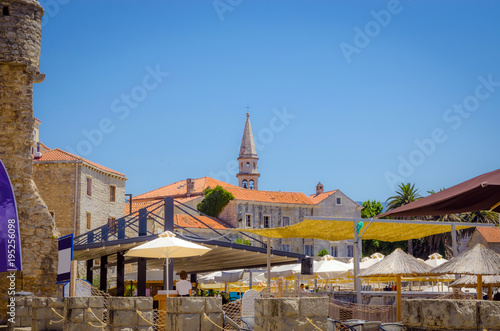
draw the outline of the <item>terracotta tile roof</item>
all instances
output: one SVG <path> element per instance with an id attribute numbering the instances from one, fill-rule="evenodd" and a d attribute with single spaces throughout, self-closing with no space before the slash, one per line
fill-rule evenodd
<path id="1" fill-rule="evenodd" d="M 234 195 L 235 199 L 236 200 L 281 203 L 300 204 L 312 205 L 313 203 L 304 193 L 298 192 L 283 192 L 245 189 L 208 177 L 194 179 L 194 188 L 190 196 L 196 195 L 201 196 L 204 190 L 209 187 L 214 188 L 219 185 Z M 137 200 L 146 199 L 159 199 L 168 196 L 180 197 L 187 195 L 187 189 L 186 180 L 182 180 L 177 182 L 152 191 L 133 197 Z"/>
<path id="2" fill-rule="evenodd" d="M 205 216 L 196 216 L 197 219 L 190 215 L 184 214 L 174 214 L 174 223 L 179 226 L 186 228 L 208 229 L 207 225 L 213 229 L 218 230 L 223 230 L 229 228 L 221 224 L 209 217 Z M 203 223 L 199 222 L 198 220 L 202 221 Z M 205 223 L 206 225 L 202 224 Z"/>
<path id="3" fill-rule="evenodd" d="M 312 203 L 317 204 L 321 202 L 325 199 L 327 198 L 338 191 L 339 190 L 332 190 L 334 191 L 322 192 L 324 193 L 310 195 L 309 198 L 312 202 Z"/>
<path id="4" fill-rule="evenodd" d="M 478 227 L 476 228 L 477 230 L 483 237 L 488 243 L 500 243 L 500 228 L 496 227 Z"/>
<path id="5" fill-rule="evenodd" d="M 125 177 L 124 174 L 103 166 L 94 162 L 88 160 L 81 157 L 57 148 L 44 152 L 40 158 L 33 161 L 36 162 L 65 161 L 71 162 L 80 161 L 97 169 L 106 172 L 110 173 L 114 175 Z"/>

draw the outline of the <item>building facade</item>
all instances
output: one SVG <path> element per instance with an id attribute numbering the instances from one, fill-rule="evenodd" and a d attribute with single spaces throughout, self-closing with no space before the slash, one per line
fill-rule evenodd
<path id="1" fill-rule="evenodd" d="M 124 174 L 100 165 L 60 149 L 51 149 L 42 153 L 38 158 L 33 160 L 34 179 L 61 235 L 73 234 L 78 235 L 108 223 L 113 222 L 124 215 L 125 195 L 125 183 L 127 179 Z"/>

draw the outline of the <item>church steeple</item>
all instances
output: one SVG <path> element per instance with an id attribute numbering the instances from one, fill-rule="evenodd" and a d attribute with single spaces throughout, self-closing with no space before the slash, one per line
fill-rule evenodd
<path id="1" fill-rule="evenodd" d="M 258 158 L 252 131 L 250 122 L 249 118 L 250 114 L 248 113 L 246 114 L 247 118 L 246 121 L 242 140 L 238 159 L 239 167 L 239 173 L 237 173 L 238 182 L 240 187 L 251 189 L 258 189 L 258 178 L 261 176 L 258 172 Z"/>

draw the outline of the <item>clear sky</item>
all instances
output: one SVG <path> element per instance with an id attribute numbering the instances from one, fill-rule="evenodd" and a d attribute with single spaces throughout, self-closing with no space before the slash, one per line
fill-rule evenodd
<path id="1" fill-rule="evenodd" d="M 209 176 L 237 184 L 233 166 L 239 151 L 248 105 L 259 158 L 259 189 L 314 193 L 316 184 L 321 180 L 326 190 L 339 189 L 356 201 L 371 199 L 384 201 L 394 193 L 394 185 L 403 181 L 415 183 L 424 196 L 428 190 L 448 187 L 475 176 L 499 168 L 500 114 L 500 3 L 496 1 L 446 1 L 218 0 L 214 1 L 40 0 L 46 11 L 42 31 L 41 71 L 47 75 L 45 82 L 35 85 L 34 115 L 42 121 L 40 138 L 50 148 L 61 148 L 127 174 L 126 192 L 137 195 L 182 179 Z"/>

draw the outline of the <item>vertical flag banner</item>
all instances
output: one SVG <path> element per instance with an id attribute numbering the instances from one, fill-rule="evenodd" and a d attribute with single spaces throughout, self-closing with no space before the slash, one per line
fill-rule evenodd
<path id="1" fill-rule="evenodd" d="M 70 281 L 71 275 L 71 262 L 73 259 L 73 233 L 65 236 L 58 239 L 58 254 L 59 252 L 58 262 L 57 283 L 60 283 Z"/>
<path id="2" fill-rule="evenodd" d="M 22 271 L 22 260 L 20 234 L 18 218 L 17 207 L 13 190 L 8 174 L 1 160 L 0 161 L 0 272 L 13 271 Z"/>

